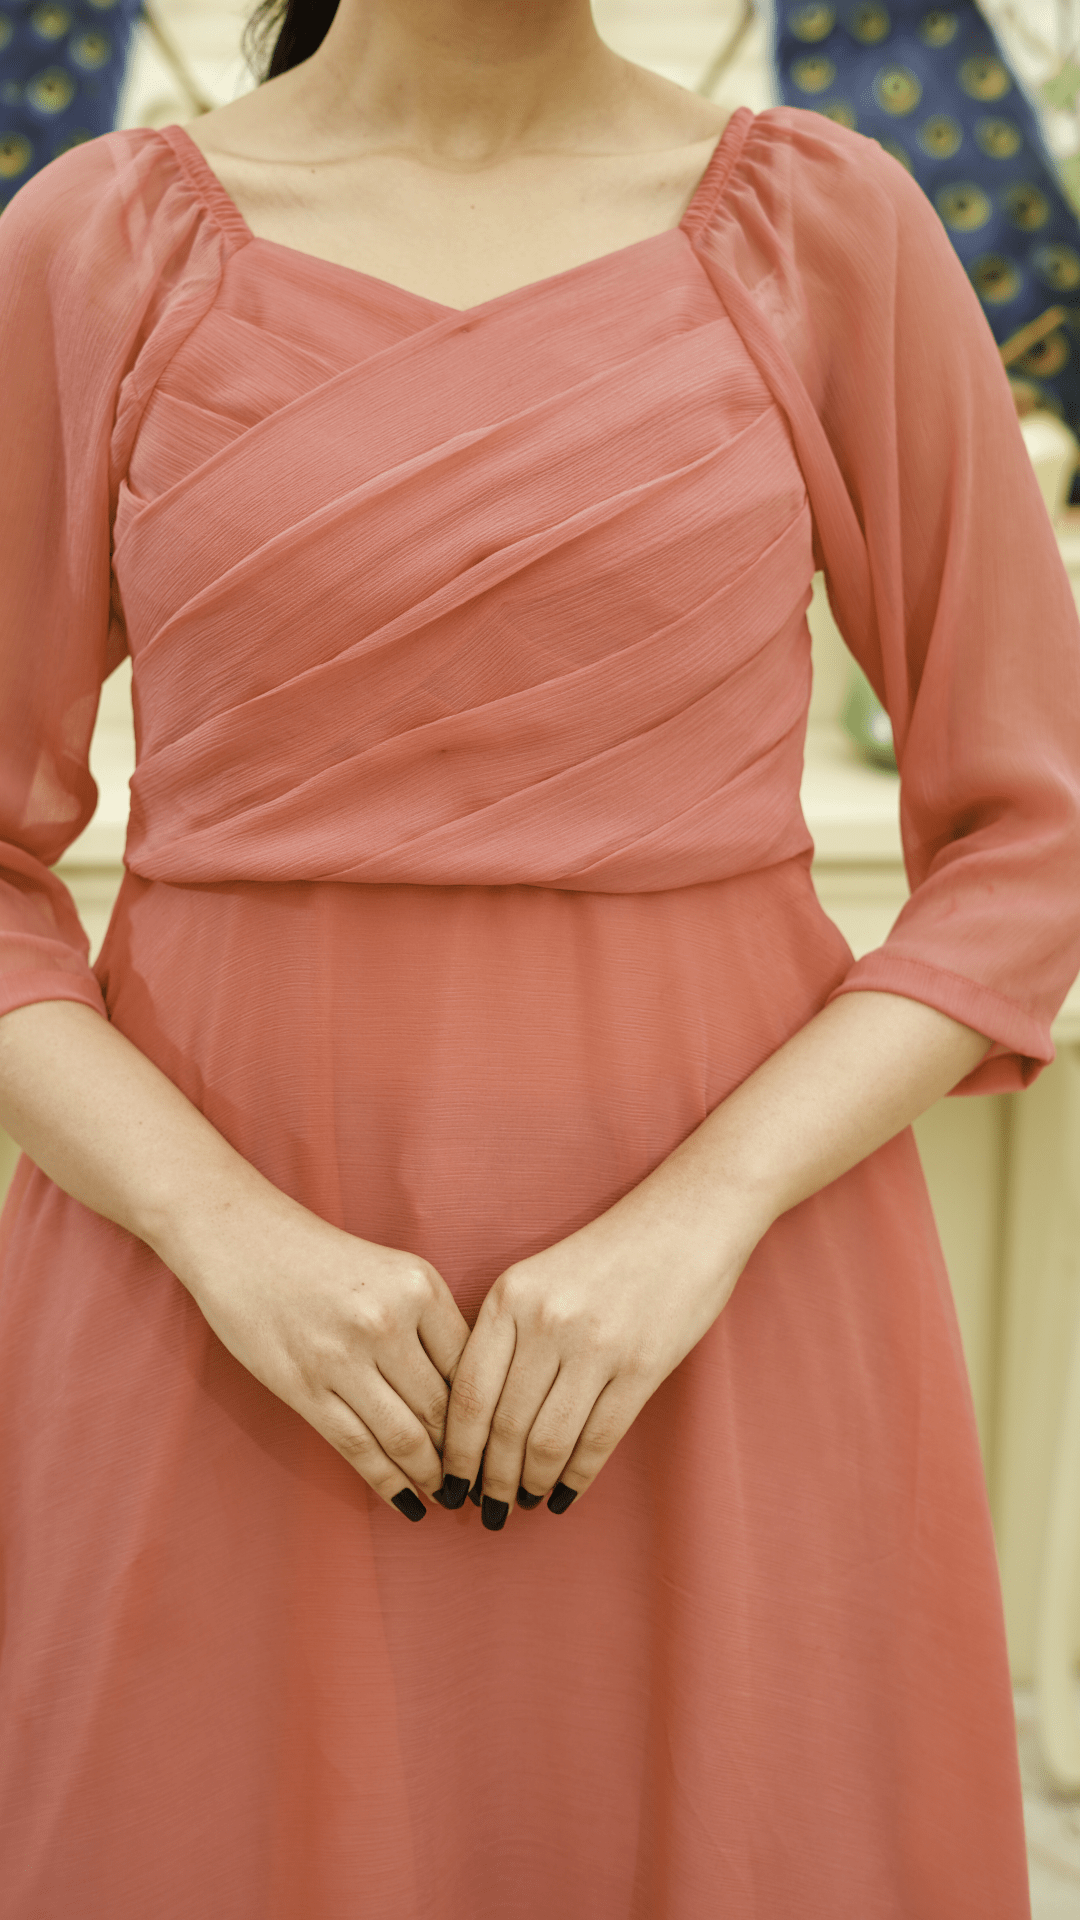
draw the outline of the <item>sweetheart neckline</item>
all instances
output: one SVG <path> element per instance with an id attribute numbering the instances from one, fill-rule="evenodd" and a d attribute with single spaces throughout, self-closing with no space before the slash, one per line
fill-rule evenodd
<path id="1" fill-rule="evenodd" d="M 439 314 L 467 319 L 546 288 L 681 236 L 688 236 L 715 206 L 755 114 L 746 106 L 735 109 L 719 135 L 687 206 L 677 224 L 551 273 L 521 284 L 466 307 L 455 307 L 359 268 L 256 234 L 202 151 L 185 127 L 176 122 L 157 130 L 169 145 L 202 203 L 222 227 L 236 235 L 242 244 L 307 262 L 332 274 L 342 274 Z"/>

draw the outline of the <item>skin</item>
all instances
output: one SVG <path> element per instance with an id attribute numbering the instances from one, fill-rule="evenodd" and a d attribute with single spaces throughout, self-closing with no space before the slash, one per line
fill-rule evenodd
<path id="1" fill-rule="evenodd" d="M 720 1315 L 750 1254 L 775 1219 L 891 1138 L 974 1068 L 990 1042 L 931 1008 L 899 996 L 859 993 L 836 1000 L 786 1043 L 633 1191 L 579 1232 L 497 1276 L 471 1331 L 442 1278 L 424 1259 L 351 1236 L 319 1218 L 268 1183 L 122 1034 L 83 1005 L 40 1002 L 0 1018 L 0 1122 L 60 1188 L 145 1241 L 187 1288 L 221 1341 L 248 1370 L 312 1424 L 387 1502 L 406 1489 L 430 1498 L 446 1483 L 457 1499 L 483 1466 L 486 1524 L 499 1528 L 518 1491 L 584 1493 L 645 1402 Z M 678 224 L 725 123 L 719 108 L 617 58 L 597 37 L 586 0 L 343 0 L 327 40 L 309 63 L 197 122 L 189 130 L 257 235 L 384 278 L 449 306 L 465 308 Z"/>
<path id="2" fill-rule="evenodd" d="M 187 127 L 257 235 L 367 272 L 452 307 L 465 308 L 677 225 L 729 117 L 726 110 L 617 57 L 597 36 L 587 0 L 529 0 L 527 6 L 489 0 L 341 0 L 327 37 L 312 60 Z"/>

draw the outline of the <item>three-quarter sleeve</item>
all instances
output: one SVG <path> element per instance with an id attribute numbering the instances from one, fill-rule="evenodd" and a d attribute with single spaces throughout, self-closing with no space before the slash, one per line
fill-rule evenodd
<path id="1" fill-rule="evenodd" d="M 1050 1025 L 1080 967 L 1080 628 L 1072 591 L 1021 434 L 1000 357 L 979 302 L 931 203 L 899 164 L 874 143 L 809 112 L 783 108 L 760 116 L 749 133 L 713 239 L 720 289 L 738 282 L 742 327 L 751 308 L 761 323 L 751 348 L 788 413 L 814 513 L 816 546 L 840 629 L 891 716 L 901 776 L 901 828 L 911 894 L 884 946 L 856 961 L 838 991 L 884 990 L 926 1002 L 992 1039 L 992 1051 L 958 1091 L 1004 1090 L 1026 1084 L 1053 1056 Z"/>
<path id="2" fill-rule="evenodd" d="M 166 265 L 191 249 L 198 212 L 158 136 L 141 133 L 105 136 L 69 151 L 27 182 L 0 217 L 0 998 L 0 1014 L 32 1001 L 68 998 L 105 1011 L 74 902 L 51 868 L 90 820 L 98 796 L 89 769 L 89 748 L 103 679 L 127 651 L 122 620 L 112 592 L 111 538 L 123 453 L 155 355 L 146 351 L 171 297 Z"/>

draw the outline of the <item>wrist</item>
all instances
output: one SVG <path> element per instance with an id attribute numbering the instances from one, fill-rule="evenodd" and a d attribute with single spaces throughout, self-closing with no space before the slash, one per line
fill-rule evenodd
<path id="1" fill-rule="evenodd" d="M 619 1206 L 633 1211 L 633 1228 L 658 1227 L 697 1265 L 717 1266 L 726 1271 L 734 1262 L 740 1269 L 780 1212 L 784 1210 L 774 1183 L 762 1178 L 752 1178 L 733 1167 L 719 1144 L 699 1128 L 656 1168 Z"/>
<path id="2" fill-rule="evenodd" d="M 239 1256 L 257 1254 L 261 1243 L 269 1239 L 279 1245 L 282 1234 L 287 1231 L 287 1216 L 296 1210 L 296 1204 L 228 1146 L 212 1166 L 180 1169 L 165 1189 L 143 1202 L 138 1233 L 199 1302 L 204 1291 L 213 1289 L 219 1275 L 233 1268 Z"/>
<path id="3" fill-rule="evenodd" d="M 772 1124 L 765 1124 L 745 1082 L 729 1099 L 714 1109 L 660 1167 L 695 1190 L 700 1215 L 712 1231 L 720 1228 L 750 1252 L 777 1219 L 802 1197 L 798 1168 L 790 1151 L 785 1153 Z"/>

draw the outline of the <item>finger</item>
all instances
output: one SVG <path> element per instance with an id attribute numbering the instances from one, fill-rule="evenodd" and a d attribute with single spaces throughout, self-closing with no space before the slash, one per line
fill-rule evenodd
<path id="1" fill-rule="evenodd" d="M 434 1282 L 417 1321 L 417 1332 L 421 1345 L 442 1378 L 448 1383 L 452 1380 L 470 1335 L 470 1328 L 447 1285 L 433 1269 Z"/>
<path id="2" fill-rule="evenodd" d="M 564 1513 L 577 1497 L 589 1488 L 637 1416 L 647 1397 L 627 1387 L 627 1382 L 616 1379 L 603 1388 L 582 1425 L 577 1439 L 557 1474 L 555 1486 L 548 1504 L 551 1512 Z M 525 1472 L 528 1476 L 529 1464 L 527 1460 Z"/>
<path id="3" fill-rule="evenodd" d="M 443 1477 L 442 1461 L 428 1434 L 416 1415 L 393 1390 L 375 1368 L 370 1368 L 351 1383 L 336 1381 L 331 1383 L 331 1390 L 367 1429 L 388 1458 L 408 1480 L 432 1494 L 441 1485 Z"/>
<path id="4" fill-rule="evenodd" d="M 311 1422 L 347 1461 L 379 1497 L 414 1523 L 425 1517 L 427 1509 L 418 1490 L 386 1454 L 367 1426 L 341 1398 L 332 1392 L 325 1395 L 325 1402 L 310 1415 Z"/>
<path id="5" fill-rule="evenodd" d="M 558 1354 L 537 1355 L 534 1350 L 526 1359 L 524 1346 L 518 1345 L 501 1393 L 492 1414 L 484 1459 L 483 1491 L 485 1511 L 489 1503 L 501 1509 L 501 1515 L 485 1512 L 485 1523 L 503 1525 L 521 1485 L 526 1446 L 535 1421 L 559 1373 Z"/>
<path id="6" fill-rule="evenodd" d="M 376 1364 L 382 1378 L 424 1426 L 434 1446 L 441 1454 L 450 1389 L 416 1337 L 407 1336 L 398 1343 L 380 1350 Z"/>
<path id="7" fill-rule="evenodd" d="M 516 1344 L 516 1328 L 511 1314 L 485 1303 L 456 1369 L 448 1403 L 442 1461 L 448 1478 L 463 1479 L 470 1485 L 475 1481 L 488 1438 L 491 1420 L 512 1362 Z"/>
<path id="8" fill-rule="evenodd" d="M 607 1389 L 604 1375 L 580 1366 L 576 1368 L 563 1367 L 531 1426 L 521 1468 L 520 1483 L 528 1495 L 544 1495 L 556 1487 L 600 1396 Z"/>

